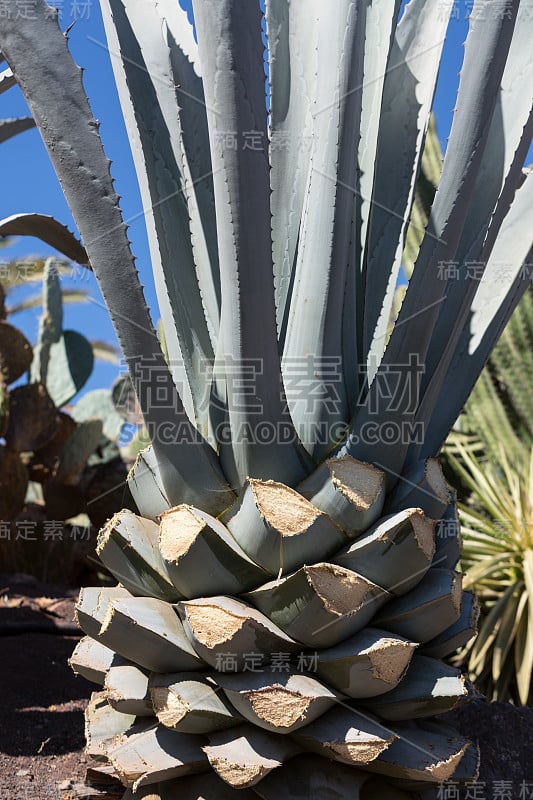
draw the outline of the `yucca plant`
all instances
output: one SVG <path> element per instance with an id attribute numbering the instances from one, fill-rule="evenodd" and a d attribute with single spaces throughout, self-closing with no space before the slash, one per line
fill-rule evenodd
<path id="1" fill-rule="evenodd" d="M 460 506 L 464 538 L 462 565 L 465 572 L 465 586 L 476 590 L 483 612 L 479 634 L 459 655 L 458 661 L 466 666 L 471 677 L 488 696 L 495 700 L 532 704 L 533 638 L 533 447 L 525 458 L 510 463 L 502 444 L 498 459 L 488 462 L 478 455 L 472 446 L 455 439 L 449 447 L 448 457 L 451 464 L 470 492 L 468 502 Z"/>
<path id="2" fill-rule="evenodd" d="M 0 43 L 43 135 L 114 321 L 153 445 L 139 456 L 129 480 L 140 513 L 118 512 L 99 534 L 98 554 L 120 583 L 113 589 L 83 589 L 76 614 L 86 635 L 71 658 L 74 669 L 102 685 L 87 711 L 88 751 L 121 778 L 128 797 L 319 797 L 406 798 L 414 787 L 474 777 L 478 760 L 474 746 L 433 716 L 467 699 L 470 691 L 461 674 L 440 660 L 472 637 L 475 615 L 472 595 L 461 590 L 456 506 L 435 458 L 505 322 L 525 289 L 523 267 L 530 255 L 532 178 L 521 173 L 531 127 L 531 16 L 520 0 L 475 2 L 450 140 L 438 189 L 405 299 L 388 345 L 384 346 L 447 24 L 441 1 L 412 0 L 398 25 L 399 2 L 298 2 L 267 0 L 265 12 L 253 0 L 193 0 L 198 45 L 183 9 L 169 0 L 102 0 L 105 26 L 144 201 L 169 364 L 151 324 L 98 130 L 53 11 L 37 0 L 34 19 L 16 19 L 14 11 L 1 27 Z M 472 259 L 484 265 L 481 283 L 465 269 Z M 457 262 L 461 281 L 440 267 Z M 269 88 L 265 94 L 265 40 Z"/>

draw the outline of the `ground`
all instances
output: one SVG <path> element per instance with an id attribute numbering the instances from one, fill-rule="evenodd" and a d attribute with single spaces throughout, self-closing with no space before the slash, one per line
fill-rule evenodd
<path id="1" fill-rule="evenodd" d="M 65 787 L 67 782 L 82 783 L 89 763 L 83 755 L 83 709 L 94 686 L 73 674 L 66 663 L 78 638 L 72 634 L 76 591 L 39 583 L 21 576 L 0 575 L 0 684 L 3 694 L 0 710 L 0 800 L 68 800 L 77 795 Z M 478 740 L 481 750 L 481 772 L 478 787 L 468 790 L 449 785 L 434 794 L 441 800 L 530 800 L 533 796 L 533 709 L 520 709 L 504 704 L 489 704 L 480 698 L 457 714 L 457 723 L 463 734 Z"/>

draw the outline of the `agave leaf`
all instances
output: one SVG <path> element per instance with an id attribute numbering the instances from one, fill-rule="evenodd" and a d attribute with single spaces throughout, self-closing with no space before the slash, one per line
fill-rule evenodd
<path id="1" fill-rule="evenodd" d="M 345 544 L 346 538 L 331 520 L 297 492 L 285 485 L 272 481 L 262 481 L 249 478 L 237 502 L 221 518 L 236 541 L 248 556 L 270 575 L 276 575 L 296 569 L 304 563 L 312 562 L 330 555 Z"/>
<path id="2" fill-rule="evenodd" d="M 75 615 L 76 622 L 83 632 L 94 639 L 97 639 L 103 619 L 107 610 L 108 604 L 112 598 L 131 598 L 130 593 L 124 588 L 120 586 L 114 587 L 84 587 L 80 590 L 80 594 L 76 604 Z"/>
<path id="3" fill-rule="evenodd" d="M 98 537 L 97 554 L 102 562 L 133 596 L 152 597 L 171 602 L 177 600 L 182 596 L 173 585 L 158 548 L 159 529 L 156 523 L 138 516 L 125 508 L 113 516 L 101 530 Z"/>
<path id="4" fill-rule="evenodd" d="M 411 792 L 402 790 L 395 785 L 379 779 L 372 778 L 363 785 L 360 794 L 360 800 L 372 800 L 377 797 L 381 800 L 412 800 L 413 796 Z M 419 794 L 420 800 L 433 800 L 432 795 L 435 793 L 433 792 L 428 795 Z"/>
<path id="5" fill-rule="evenodd" d="M 475 634 L 477 630 L 477 623 L 479 615 L 479 607 L 473 592 L 465 591 L 462 596 L 460 615 L 456 622 L 422 647 L 421 652 L 434 658 L 444 658 L 450 655 L 460 647 L 466 645 Z"/>
<path id="6" fill-rule="evenodd" d="M 0 33 L 0 45 L 27 100 L 61 181 L 64 192 L 83 239 L 88 245 L 88 256 L 111 314 L 148 427 L 152 427 L 153 438 L 164 483 L 173 503 L 197 501 L 210 512 L 218 513 L 228 505 L 227 485 L 221 473 L 216 456 L 188 418 L 165 361 L 144 298 L 109 169 L 98 132 L 98 123 L 94 120 L 82 85 L 81 71 L 74 63 L 68 51 L 68 43 L 58 25 L 57 14 L 51 14 L 45 0 L 37 0 L 31 19 L 26 19 L 22 27 L 16 19 L 16 0 L 8 0 L 14 5 Z M 179 427 L 180 436 L 195 446 L 177 446 L 160 435 L 160 424 L 168 428 L 169 422 Z M 151 382 L 144 368 L 149 364 L 149 376 L 157 375 L 158 388 L 166 394 L 164 405 L 152 402 Z M 43 57 L 48 65 L 48 80 L 42 81 Z M 169 420 L 169 408 L 173 408 L 173 418 Z"/>
<path id="7" fill-rule="evenodd" d="M 435 551 L 435 522 L 424 515 L 420 509 L 414 508 L 384 517 L 365 534 L 334 557 L 333 562 L 341 566 L 355 571 L 397 596 L 405 594 L 415 587 L 422 579 L 430 567 Z"/>
<path id="8" fill-rule="evenodd" d="M 290 637 L 311 648 L 332 647 L 362 629 L 391 597 L 388 592 L 352 570 L 326 563 L 319 563 L 312 566 L 305 566 L 292 575 L 280 580 L 271 582 L 245 595 L 249 600 Z"/>
<path id="9" fill-rule="evenodd" d="M 160 470 L 156 453 L 151 445 L 138 453 L 128 476 L 128 485 L 139 511 L 143 517 L 154 520 L 171 507 L 171 503 L 167 496 Z"/>
<path id="10" fill-rule="evenodd" d="M 312 113 L 312 98 L 315 94 L 317 77 L 317 12 L 319 5 L 313 0 L 304 6 L 287 0 L 265 0 L 265 15 L 268 43 L 270 89 L 270 156 L 273 259 L 278 335 L 281 349 L 285 338 L 287 307 L 291 289 L 291 281 L 298 241 L 298 232 L 302 216 L 309 170 L 309 140 L 313 128 Z"/>
<path id="11" fill-rule="evenodd" d="M 248 721 L 261 728 L 275 733 L 288 734 L 305 726 L 320 716 L 335 704 L 337 695 L 312 676 L 294 672 L 281 672 L 268 669 L 259 673 L 249 672 L 233 675 L 218 675 L 217 680 L 231 704 Z"/>
<path id="12" fill-rule="evenodd" d="M 101 643 L 88 636 L 84 636 L 77 644 L 68 662 L 75 673 L 82 675 L 85 679 L 103 686 L 107 673 L 111 666 L 116 655 L 113 651 Z"/>
<path id="13" fill-rule="evenodd" d="M 122 659 L 116 657 L 114 662 L 110 667 L 105 678 L 104 689 L 109 706 L 124 714 L 130 714 L 136 717 L 153 717 L 154 713 L 150 701 L 148 690 L 148 674 L 132 664 L 121 663 Z"/>
<path id="14" fill-rule="evenodd" d="M 316 57 L 318 64 L 312 110 L 313 114 L 310 152 L 302 154 L 309 164 L 294 273 L 294 285 L 291 293 L 283 357 L 284 377 L 290 384 L 292 371 L 311 353 L 313 368 L 307 378 L 309 396 L 315 398 L 313 403 L 300 402 L 302 398 L 287 396 L 296 429 L 305 447 L 316 461 L 320 461 L 338 439 L 337 426 L 348 418 L 349 414 L 341 360 L 344 294 L 348 271 L 355 269 L 356 249 L 352 246 L 356 232 L 356 197 L 358 186 L 357 142 L 360 128 L 367 4 L 344 0 L 337 0 L 334 7 L 316 6 L 314 24 L 317 30 Z M 334 377 L 323 377 L 321 364 L 329 362 L 337 370 Z"/>
<path id="15" fill-rule="evenodd" d="M 365 704 L 374 713 L 385 720 L 409 720 L 449 712 L 468 699 L 468 688 L 459 670 L 444 664 L 440 661 L 420 655 L 415 655 L 399 685 L 380 697 L 367 700 Z"/>
<path id="16" fill-rule="evenodd" d="M 192 673 L 177 673 L 168 675 L 151 675 L 149 689 L 153 710 L 161 724 L 171 729 L 185 733 L 202 734 L 239 725 L 243 720 L 225 699 L 212 679 Z"/>
<path id="17" fill-rule="evenodd" d="M 436 549 L 434 559 L 434 565 L 446 569 L 455 569 L 461 557 L 462 547 L 461 527 L 456 502 L 452 501 L 437 524 L 435 535 Z"/>
<path id="18" fill-rule="evenodd" d="M 264 62 L 264 49 L 261 37 L 261 10 L 257 4 L 242 4 L 233 0 L 196 0 L 193 4 L 202 68 L 209 126 L 217 224 L 218 228 L 222 307 L 220 334 L 220 354 L 227 362 L 227 411 L 231 431 L 248 431 L 250 435 L 233 436 L 230 444 L 222 440 L 220 446 L 221 463 L 232 484 L 237 487 L 249 476 L 267 479 L 272 477 L 292 485 L 305 477 L 311 467 L 297 438 L 285 403 L 277 342 L 270 219 L 270 181 L 267 145 Z M 223 138 L 228 131 L 255 131 L 262 143 L 260 149 L 225 147 Z M 265 447 L 259 438 L 259 429 L 282 430 L 290 436 L 277 435 L 275 447 Z M 250 393 L 249 368 L 258 363 Z"/>
<path id="19" fill-rule="evenodd" d="M 457 106 L 445 158 L 442 178 L 432 207 L 430 220 L 402 308 L 375 380 L 348 436 L 343 452 L 358 458 L 386 465 L 388 474 L 395 479 L 401 474 L 410 442 L 410 436 L 395 437 L 391 442 L 370 442 L 362 435 L 368 422 L 377 418 L 387 418 L 387 422 L 401 430 L 414 421 L 419 399 L 419 378 L 412 375 L 413 369 L 420 371 L 425 365 L 429 345 L 447 285 L 438 268 L 439 263 L 453 261 L 457 250 L 482 159 L 510 44 L 519 3 L 513 0 L 510 8 L 506 0 L 494 0 L 490 16 L 482 24 L 474 24 L 480 0 L 476 1 L 470 20 L 470 28 L 465 47 L 465 57 L 458 93 Z M 388 393 L 381 392 L 383 378 L 390 380 L 391 369 L 398 387 L 404 387 L 401 397 L 393 404 Z M 455 320 L 448 318 L 449 326 L 455 325 Z M 406 382 L 410 383 L 409 390 L 405 390 Z M 426 454 L 434 455 L 434 448 Z"/>
<path id="20" fill-rule="evenodd" d="M 451 489 L 447 483 L 443 473 L 441 464 L 437 458 L 429 458 L 424 461 L 419 461 L 403 474 L 395 489 L 389 497 L 387 504 L 387 508 L 392 511 L 408 508 L 421 508 L 427 516 L 437 520 L 443 516 L 452 499 Z"/>
<path id="21" fill-rule="evenodd" d="M 428 642 L 452 625 L 459 618 L 461 605 L 462 583 L 460 574 L 434 568 L 429 571 L 421 582 L 409 594 L 391 601 L 375 618 L 376 626 L 399 634 L 419 643 Z"/>
<path id="22" fill-rule="evenodd" d="M 511 208 L 503 221 L 497 240 L 492 250 L 471 306 L 470 324 L 464 329 L 447 372 L 444 387 L 453 387 L 453 396 L 444 389 L 426 428 L 426 452 L 436 452 L 442 444 L 465 402 L 486 360 L 530 282 L 531 277 L 529 265 L 533 256 L 529 226 L 526 218 L 533 201 L 533 173 L 529 172 L 523 184 L 516 192 Z M 506 280 L 502 280 L 502 269 L 505 268 Z"/>
<path id="23" fill-rule="evenodd" d="M 61 223 L 51 216 L 33 213 L 26 213 L 22 214 L 15 214 L 0 220 L 0 236 L 30 236 L 38 238 L 72 260 L 84 266 L 89 266 L 87 254 L 77 238 Z M 29 117 L 24 129 L 35 126 L 35 122 Z"/>
<path id="24" fill-rule="evenodd" d="M 278 628 L 265 616 L 253 608 L 233 598 L 220 596 L 179 602 L 178 606 L 186 633 L 200 657 L 211 666 L 221 672 L 238 670 L 242 671 L 245 667 L 245 656 L 251 654 L 261 655 L 261 663 L 267 663 L 270 654 L 283 652 L 290 654 L 298 649 L 298 645 Z"/>
<path id="25" fill-rule="evenodd" d="M 157 794 L 151 794 L 147 800 L 174 800 L 177 795 L 181 800 L 226 800 L 257 800 L 257 794 L 251 789 L 234 789 L 227 784 L 213 772 L 203 774 L 187 776 L 172 781 L 166 781 L 158 785 Z M 144 796 L 137 793 L 129 795 L 127 791 L 122 800 L 138 800 Z M 150 786 L 147 791 L 154 792 L 155 786 Z"/>
<path id="26" fill-rule="evenodd" d="M 159 538 L 159 548 L 169 576 L 182 597 L 193 598 L 221 594 L 238 595 L 268 579 L 269 574 L 254 563 L 242 550 L 222 523 L 216 519 L 190 506 L 183 505 L 162 513 Z"/>
<path id="27" fill-rule="evenodd" d="M 360 174 L 359 180 L 360 196 L 359 200 L 361 225 L 360 252 L 358 267 L 360 271 L 365 249 L 369 221 L 372 211 L 372 194 L 376 171 L 378 167 L 376 160 L 379 130 L 383 113 L 384 87 L 389 78 L 388 73 L 388 65 L 397 46 L 394 42 L 398 35 L 397 22 L 401 4 L 398 0 L 387 0 L 381 3 L 371 3 L 367 5 L 363 80 L 361 89 L 362 93 L 362 102 L 358 162 Z"/>
<path id="28" fill-rule="evenodd" d="M 209 745 L 203 748 L 213 769 L 226 783 L 235 788 L 242 789 L 254 786 L 271 772 L 287 760 L 300 752 L 300 748 L 286 736 L 277 736 L 250 725 L 244 725 L 230 731 L 215 732 L 208 735 Z"/>
<path id="29" fill-rule="evenodd" d="M 202 740 L 198 737 L 175 732 L 161 726 L 152 726 L 150 729 L 128 735 L 121 744 L 109 751 L 109 760 L 125 786 L 133 788 L 134 792 L 139 788 L 186 775 L 207 771 L 208 763 L 201 748 Z"/>
<path id="30" fill-rule="evenodd" d="M 255 789 L 256 794 L 264 800 L 308 800 L 308 798 L 328 798 L 328 800 L 344 800 L 348 797 L 352 800 L 362 800 L 361 788 L 370 778 L 367 774 L 331 761 L 325 758 L 318 757 L 314 754 L 302 754 L 293 758 L 287 768 L 274 772 L 266 777 Z"/>
<path id="31" fill-rule="evenodd" d="M 218 274 L 215 225 L 212 219 L 210 251 L 206 248 L 205 234 L 197 205 L 197 195 L 208 191 L 207 184 L 212 183 L 202 85 L 169 28 L 167 17 L 171 7 L 169 2 L 164 6 L 151 0 L 136 0 L 126 3 L 121 0 L 110 0 L 103 5 L 103 16 L 123 111 L 132 135 L 134 157 L 147 219 L 150 247 L 156 287 L 166 334 L 170 367 L 177 386 L 183 387 L 187 414 L 206 433 L 206 415 L 214 352 L 203 305 L 202 290 L 209 300 L 214 287 L 213 276 Z M 203 137 L 204 162 L 197 173 L 188 136 Z M 216 296 L 210 306 L 213 337 L 218 333 L 218 306 Z M 175 8 L 179 28 L 189 27 L 184 10 Z M 198 283 L 197 264 L 203 279 L 201 288 Z M 197 142 L 196 154 L 202 151 L 202 144 Z"/>
<path id="32" fill-rule="evenodd" d="M 16 85 L 16 81 L 10 68 L 5 68 L 0 73 L 0 94 L 1 94 Z"/>
<path id="33" fill-rule="evenodd" d="M 451 780 L 470 745 L 471 744 L 447 726 L 425 722 L 415 723 L 396 723 L 393 727 L 395 738 L 390 747 L 368 765 L 367 769 L 394 778 L 436 783 Z M 466 779 L 474 777 L 470 774 Z"/>
<path id="34" fill-rule="evenodd" d="M 343 705 L 335 707 L 297 733 L 292 736 L 302 747 L 339 762 L 354 766 L 366 766 L 371 763 L 392 745 L 397 735 L 379 723 L 374 717 Z"/>
<path id="35" fill-rule="evenodd" d="M 85 725 L 86 753 L 97 758 L 106 757 L 110 742 L 119 741 L 122 737 L 133 725 L 135 721 L 135 716 L 118 712 L 109 705 L 103 692 L 97 692 L 92 694 L 85 711 Z"/>
<path id="36" fill-rule="evenodd" d="M 530 92 L 529 76 L 533 62 L 529 44 L 533 33 L 533 19 L 522 4 L 517 13 L 515 30 L 501 81 L 501 86 L 474 192 L 455 259 L 460 268 L 459 277 L 464 279 L 450 281 L 429 348 L 422 389 L 423 397 L 417 416 L 422 420 L 430 421 L 431 412 L 442 393 L 442 388 L 450 362 L 469 317 L 472 301 L 479 286 L 479 275 L 473 270 L 468 270 L 468 264 L 485 264 L 491 251 L 500 226 L 508 210 L 520 181 L 521 171 L 530 146 L 533 129 L 533 116 L 530 105 L 523 100 Z M 457 321 L 450 332 L 450 317 Z"/>
<path id="37" fill-rule="evenodd" d="M 442 171 L 443 155 L 439 138 L 437 133 L 435 117 L 433 111 L 430 117 L 422 155 L 422 167 L 416 184 L 414 200 L 405 240 L 405 244 L 402 259 L 402 267 L 407 279 L 411 278 L 414 267 L 428 222 L 431 208 Z M 393 317 L 397 318 L 400 306 Z M 402 302 L 405 295 L 405 291 L 402 296 Z"/>
<path id="38" fill-rule="evenodd" d="M 110 647 L 120 655 L 145 669 L 157 672 L 170 672 L 201 669 L 204 664 L 194 651 L 185 634 L 177 613 L 172 606 L 165 602 L 154 598 L 131 597 L 125 598 L 111 599 L 108 604 L 98 634 L 98 640 Z"/>
<path id="39" fill-rule="evenodd" d="M 317 673 L 327 683 L 349 697 L 356 698 L 374 697 L 390 691 L 398 684 L 407 669 L 417 645 L 402 637 L 380 630 L 368 627 L 333 648 L 323 650 L 318 654 Z"/>
<path id="40" fill-rule="evenodd" d="M 354 538 L 369 527 L 380 516 L 385 499 L 385 474 L 369 464 L 358 461 L 348 456 L 328 460 L 298 487 L 298 492 L 311 501 L 314 506 L 328 515 L 350 538 Z"/>
<path id="41" fill-rule="evenodd" d="M 365 292 L 364 317 L 360 324 L 364 335 L 364 362 L 367 366 L 369 381 L 373 378 L 384 351 L 388 324 L 402 258 L 403 248 L 424 146 L 430 109 L 432 105 L 451 6 L 442 7 L 437 0 L 416 0 L 408 5 L 397 28 L 384 76 L 383 95 L 378 117 L 379 132 L 373 152 L 375 166 L 370 167 L 368 177 L 362 181 L 363 207 L 362 235 L 366 233 L 365 218 L 369 216 L 368 231 L 361 244 L 365 248 L 362 287 Z"/>
<path id="42" fill-rule="evenodd" d="M 35 127 L 35 123 L 32 117 L 22 117 L 24 118 L 4 119 L 0 120 L 0 144 L 19 134 Z M 12 235 L 9 231 L 1 234 L 5 236 Z M 2 229 L 0 222 L 0 230 Z"/>

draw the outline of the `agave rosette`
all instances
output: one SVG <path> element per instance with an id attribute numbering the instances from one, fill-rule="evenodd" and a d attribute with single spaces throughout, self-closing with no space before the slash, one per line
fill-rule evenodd
<path id="1" fill-rule="evenodd" d="M 403 498 L 385 497 L 384 475 L 374 467 L 348 457 L 326 461 L 328 475 L 321 490 L 336 493 L 335 512 L 325 513 L 305 494 L 273 481 L 249 480 L 239 500 L 218 519 L 186 503 L 163 511 L 156 523 L 125 510 L 116 514 L 100 532 L 97 551 L 101 560 L 120 582 L 116 588 L 85 588 L 80 595 L 76 617 L 85 634 L 70 660 L 75 671 L 103 686 L 87 708 L 86 725 L 89 754 L 108 761 L 125 785 L 135 791 L 155 783 L 162 797 L 173 788 L 185 796 L 198 779 L 188 776 L 213 770 L 222 783 L 208 779 L 229 797 L 240 789 L 269 798 L 285 769 L 319 781 L 335 761 L 354 770 L 341 769 L 336 780 L 372 793 L 376 780 L 425 785 L 453 779 L 472 778 L 478 765 L 474 746 L 445 724 L 427 720 L 468 700 L 470 689 L 462 674 L 441 660 L 474 635 L 476 612 L 471 593 L 461 591 L 461 576 L 455 569 L 461 548 L 454 502 L 436 461 L 430 460 L 407 498 L 416 505 L 405 509 Z M 439 523 L 423 511 L 424 507 L 443 514 Z"/>

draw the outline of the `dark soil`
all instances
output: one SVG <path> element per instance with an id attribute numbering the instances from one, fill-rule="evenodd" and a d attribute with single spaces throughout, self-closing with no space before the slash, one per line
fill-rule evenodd
<path id="1" fill-rule="evenodd" d="M 71 672 L 67 662 L 78 638 L 72 632 L 76 591 L 40 583 L 26 576 L 0 575 L 0 683 L 2 694 L 0 705 L 0 800 L 65 800 L 73 796 L 63 788 L 70 780 L 74 784 L 83 784 L 89 762 L 83 754 L 84 734 L 83 710 L 94 686 Z M 477 789 L 456 788 L 450 785 L 434 793 L 439 800 L 477 798 L 484 800 L 528 800 L 533 797 L 533 709 L 518 709 L 508 704 L 488 704 L 480 698 L 453 715 L 454 722 L 464 735 L 478 741 L 481 751 L 481 770 Z"/>
<path id="2" fill-rule="evenodd" d="M 61 794 L 57 784 L 74 777 L 82 782 L 88 762 L 83 755 L 84 733 L 83 710 L 92 689 L 88 682 L 74 675 L 68 666 L 67 661 L 77 641 L 77 636 L 61 634 L 74 629 L 73 616 L 76 591 L 39 583 L 26 576 L 0 576 L 0 684 L 2 695 L 0 706 L 0 800 L 59 800 Z"/>

